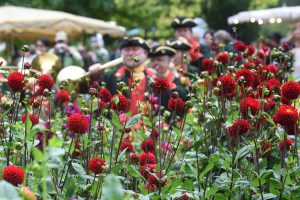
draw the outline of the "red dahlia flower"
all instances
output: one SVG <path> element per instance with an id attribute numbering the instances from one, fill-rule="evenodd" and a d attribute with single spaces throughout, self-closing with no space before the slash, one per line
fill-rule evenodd
<path id="1" fill-rule="evenodd" d="M 169 110 L 179 112 L 184 111 L 184 107 L 185 105 L 183 101 L 180 97 L 175 98 L 171 97 L 170 99 L 169 97 L 168 104 L 168 108 Z"/>
<path id="2" fill-rule="evenodd" d="M 57 101 L 64 103 L 64 102 L 68 102 L 70 101 L 70 97 L 68 92 L 64 90 L 60 90 L 56 93 L 56 97 Z"/>
<path id="3" fill-rule="evenodd" d="M 247 116 L 248 116 L 248 110 L 250 107 L 251 113 L 252 115 L 256 115 L 258 112 L 259 108 L 259 104 L 258 100 L 250 97 L 247 97 L 243 100 L 242 101 L 240 105 L 240 108 L 241 112 L 244 117 Z"/>
<path id="4" fill-rule="evenodd" d="M 289 151 L 291 147 L 294 142 L 292 139 L 288 138 L 286 138 L 285 143 L 287 152 L 288 151 Z M 283 141 L 280 141 L 278 145 L 280 151 L 283 151 L 283 144 L 284 146 Z"/>
<path id="5" fill-rule="evenodd" d="M 32 127 L 33 126 L 39 123 L 39 119 L 37 115 L 35 114 L 23 114 L 22 117 L 22 122 L 25 123 L 26 122 L 26 118 L 29 117 L 32 123 Z"/>
<path id="6" fill-rule="evenodd" d="M 120 146 L 120 150 L 122 151 L 126 149 L 126 153 L 133 153 L 134 152 L 134 148 L 132 144 L 132 143 L 125 141 L 123 141 Z"/>
<path id="7" fill-rule="evenodd" d="M 95 174 L 101 174 L 103 172 L 107 165 L 106 165 L 105 161 L 100 158 L 99 158 L 95 157 L 97 158 L 92 158 L 89 163 L 88 165 L 88 169 L 94 173 Z"/>
<path id="8" fill-rule="evenodd" d="M 150 152 L 148 153 L 147 153 L 144 152 L 140 154 L 139 158 L 139 162 L 141 166 L 142 166 L 146 164 L 156 164 L 156 159 L 154 154 Z"/>
<path id="9" fill-rule="evenodd" d="M 109 90 L 105 88 L 103 88 L 99 90 L 98 95 L 101 100 L 106 103 L 110 102 L 112 96 Z"/>
<path id="10" fill-rule="evenodd" d="M 54 82 L 52 78 L 48 75 L 46 74 L 41 75 L 38 79 L 38 84 L 40 88 L 41 88 L 43 89 L 41 90 L 48 89 L 50 92 L 53 86 L 54 86 Z"/>
<path id="11" fill-rule="evenodd" d="M 14 185 L 14 186 L 18 186 L 18 185 L 23 183 L 24 179 L 24 174 L 25 176 L 24 170 L 16 166 L 12 165 L 5 167 L 2 173 L 2 176 L 3 180 L 4 180 Z"/>
<path id="12" fill-rule="evenodd" d="M 248 121 L 243 119 L 241 120 L 237 119 L 233 124 L 232 126 L 228 127 L 228 132 L 231 137 L 233 137 L 239 135 L 245 134 L 247 133 L 249 129 L 249 125 Z"/>
<path id="13" fill-rule="evenodd" d="M 126 97 L 120 94 L 118 94 L 114 95 L 111 99 L 110 104 L 113 110 L 117 111 L 121 111 L 125 112 L 127 109 L 128 105 L 128 101 Z"/>
<path id="14" fill-rule="evenodd" d="M 299 83 L 298 83 L 294 81 L 290 81 L 288 82 L 287 82 L 282 86 L 281 91 L 282 94 L 286 99 L 293 100 L 297 99 L 300 94 L 300 87 Z"/>
<path id="15" fill-rule="evenodd" d="M 11 89 L 13 92 L 17 92 L 22 90 L 23 89 L 25 85 L 24 82 L 25 76 L 21 73 L 17 71 L 10 73 L 7 79 L 8 81 L 8 85 Z"/>
<path id="16" fill-rule="evenodd" d="M 87 118 L 85 118 L 83 114 L 77 113 L 70 115 L 68 119 L 67 124 L 68 129 L 74 133 L 79 133 L 83 134 L 84 133 L 88 130 L 89 126 L 89 122 Z"/>
<path id="17" fill-rule="evenodd" d="M 250 70 L 246 69 L 242 69 L 236 72 L 236 80 L 238 81 L 240 77 L 244 77 L 245 82 L 246 82 L 244 86 L 247 87 L 251 87 L 253 86 L 254 76 L 252 72 Z"/>
<path id="18" fill-rule="evenodd" d="M 229 56 L 227 52 L 222 52 L 218 54 L 217 53 L 216 60 L 224 65 L 228 64 L 229 60 Z"/>
<path id="19" fill-rule="evenodd" d="M 150 83 L 152 84 L 150 85 L 154 93 L 158 94 L 166 92 L 170 89 L 170 86 L 168 80 L 164 78 L 158 77 L 160 78 L 155 78 L 155 79 L 154 83 Z"/>
<path id="20" fill-rule="evenodd" d="M 144 140 L 141 144 L 141 148 L 142 148 L 144 152 L 150 152 L 154 153 L 155 152 L 155 148 L 153 140 L 149 139 Z"/>
<path id="21" fill-rule="evenodd" d="M 276 123 L 278 123 L 283 126 L 294 126 L 298 120 L 298 113 L 297 109 L 292 106 L 286 105 L 284 105 L 280 107 L 279 108 L 274 114 L 273 121 Z"/>

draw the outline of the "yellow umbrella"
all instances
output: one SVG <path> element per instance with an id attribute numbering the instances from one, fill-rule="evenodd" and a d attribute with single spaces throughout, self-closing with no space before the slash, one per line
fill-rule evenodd
<path id="1" fill-rule="evenodd" d="M 22 38 L 34 39 L 42 37 L 54 40 L 55 34 L 59 31 L 63 31 L 67 33 L 69 37 L 73 37 L 79 35 L 83 33 L 91 34 L 96 33 L 109 34 L 115 36 L 122 36 L 125 32 L 125 28 L 120 26 L 115 25 L 115 22 L 105 22 L 101 20 L 94 19 L 75 15 L 59 11 L 39 9 L 22 7 L 12 6 L 6 6 L 8 5 L 0 7 L 0 37 L 4 38 L 4 37 L 8 35 L 11 37 L 24 39 Z"/>

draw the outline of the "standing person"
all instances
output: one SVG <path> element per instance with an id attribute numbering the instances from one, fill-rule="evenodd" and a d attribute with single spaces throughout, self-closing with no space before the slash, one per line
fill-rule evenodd
<path id="1" fill-rule="evenodd" d="M 295 47 L 290 51 L 294 54 L 294 58 L 295 60 L 293 64 L 294 71 L 293 74 L 297 82 L 298 81 L 299 83 L 300 79 L 300 23 L 299 23 L 297 24 L 296 24 L 293 30 L 292 36 L 292 40 L 293 40 Z"/>
<path id="2" fill-rule="evenodd" d="M 214 33 L 214 41 L 217 46 L 221 45 L 219 44 L 224 44 L 225 46 L 225 51 L 231 52 L 235 51 L 234 50 L 231 44 L 230 44 L 232 41 L 233 40 L 230 34 L 230 33 L 225 30 L 219 30 Z"/>
<path id="3" fill-rule="evenodd" d="M 201 52 L 200 51 L 201 48 L 199 43 L 193 38 L 193 35 L 192 28 L 196 26 L 197 24 L 191 18 L 187 17 L 179 16 L 181 17 L 177 17 L 172 21 L 171 26 L 174 30 L 174 34 L 176 38 L 181 37 L 186 38 L 189 43 L 192 47 L 189 51 L 190 56 L 191 54 L 192 63 L 195 63 L 195 66 L 198 66 L 201 61 L 203 56 Z"/>
<path id="4" fill-rule="evenodd" d="M 68 44 L 68 38 L 66 33 L 62 31 L 58 31 L 60 32 L 57 32 L 55 39 L 56 44 L 55 44 L 54 48 L 50 49 L 49 52 L 58 55 L 61 59 L 63 67 L 69 66 L 72 65 L 83 67 L 84 64 L 83 61 L 82 57 L 75 47 Z"/>
<path id="5" fill-rule="evenodd" d="M 147 60 L 150 49 L 149 44 L 143 39 L 139 37 L 125 37 L 122 41 L 120 47 L 121 51 L 121 55 L 123 58 L 123 65 L 113 70 L 108 71 L 102 75 L 101 81 L 105 82 L 107 88 L 113 95 L 118 94 L 117 87 L 118 83 L 123 82 L 127 85 L 131 85 L 137 79 L 141 80 L 136 85 L 135 89 L 134 89 L 128 94 L 126 94 L 128 99 L 130 100 L 130 104 L 128 109 L 131 110 L 133 115 L 139 113 L 139 107 L 137 106 L 138 102 L 142 102 L 146 100 L 145 95 L 146 92 L 151 92 L 150 83 L 156 78 L 156 74 L 150 69 L 146 67 L 145 61 Z M 102 65 L 98 63 L 89 67 L 89 71 L 93 74 L 99 73 L 99 69 Z M 138 60 L 133 60 L 134 56 L 138 58 Z"/>

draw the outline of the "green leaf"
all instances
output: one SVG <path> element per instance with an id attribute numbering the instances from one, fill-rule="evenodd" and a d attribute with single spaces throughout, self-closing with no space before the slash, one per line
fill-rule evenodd
<path id="1" fill-rule="evenodd" d="M 125 149 L 118 155 L 118 159 L 117 160 L 118 162 L 124 159 L 126 154 L 127 148 Z"/>
<path id="2" fill-rule="evenodd" d="M 80 175 L 85 175 L 85 170 L 84 169 L 80 164 L 76 163 L 72 163 L 72 166 L 75 171 Z"/>
<path id="3" fill-rule="evenodd" d="M 238 160 L 238 159 L 253 151 L 254 149 L 254 144 L 249 145 L 245 146 L 238 151 L 235 158 L 235 164 Z"/>
<path id="4" fill-rule="evenodd" d="M 137 114 L 137 115 L 132 116 L 127 122 L 125 126 L 125 128 L 129 128 L 135 125 L 141 117 L 141 114 Z"/>
<path id="5" fill-rule="evenodd" d="M 121 184 L 120 180 L 114 175 L 110 174 L 104 178 L 103 195 L 103 199 L 106 200 L 123 200 L 124 192 L 124 191 Z"/>
<path id="6" fill-rule="evenodd" d="M 57 147 L 58 148 L 62 146 L 63 142 L 63 141 L 56 137 L 52 137 L 49 141 L 49 146 L 52 147 Z"/>
<path id="7" fill-rule="evenodd" d="M 27 134 L 30 133 L 30 129 L 32 128 L 32 123 L 30 118 L 29 117 L 29 116 L 26 117 L 26 121 L 25 124 L 26 122 L 25 126 L 25 130 Z"/>
<path id="8" fill-rule="evenodd" d="M 263 199 L 267 200 L 268 199 L 273 199 L 277 197 L 277 196 L 271 193 L 265 193 L 267 194 L 263 194 L 263 195 Z M 262 198 L 262 197 L 259 197 L 258 200 L 261 200 Z"/>
<path id="9" fill-rule="evenodd" d="M 74 179 L 72 177 L 68 177 L 66 181 L 66 188 L 65 199 L 69 199 L 75 192 L 76 185 Z"/>
<path id="10" fill-rule="evenodd" d="M 175 127 L 173 127 L 173 129 L 176 134 L 179 138 L 182 136 L 182 132 L 178 129 Z"/>
<path id="11" fill-rule="evenodd" d="M 17 200 L 21 199 L 19 196 L 17 191 L 13 185 L 5 181 L 0 181 L 0 199 L 3 200 Z"/>
<path id="12" fill-rule="evenodd" d="M 123 129 L 123 127 L 119 120 L 119 117 L 115 114 L 117 113 L 113 113 L 112 116 L 112 120 L 113 126 L 114 124 L 117 128 L 122 129 Z"/>
<path id="13" fill-rule="evenodd" d="M 143 176 L 131 165 L 127 165 L 126 168 L 129 174 L 133 176 L 139 178 Z"/>
<path id="14" fill-rule="evenodd" d="M 41 161 L 43 158 L 43 154 L 40 150 L 35 147 L 32 147 L 32 152 L 35 160 L 37 161 Z"/>

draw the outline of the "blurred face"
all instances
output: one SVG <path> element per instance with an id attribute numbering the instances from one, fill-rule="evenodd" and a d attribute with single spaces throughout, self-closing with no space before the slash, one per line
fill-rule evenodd
<path id="1" fill-rule="evenodd" d="M 169 69 L 170 64 L 171 60 L 171 58 L 167 56 L 159 56 L 151 58 L 151 67 L 157 71 L 157 72 L 161 74 L 165 74 Z"/>
<path id="2" fill-rule="evenodd" d="M 124 60 L 124 62 L 123 62 L 126 67 L 131 68 L 137 67 L 139 66 L 146 61 L 148 54 L 147 50 L 144 49 L 144 48 L 137 46 L 130 46 L 122 48 L 121 53 L 122 56 Z M 138 62 L 135 62 L 133 59 L 133 57 L 137 57 L 139 58 Z"/>
<path id="3" fill-rule="evenodd" d="M 209 33 L 207 33 L 204 37 L 205 42 L 208 46 L 212 45 L 213 41 L 213 36 Z"/>
<path id="4" fill-rule="evenodd" d="M 192 32 L 190 28 L 184 27 L 185 28 L 181 28 L 175 29 L 175 37 L 183 37 L 187 39 L 191 39 L 192 37 Z"/>
<path id="5" fill-rule="evenodd" d="M 37 54 L 46 53 L 48 51 L 48 47 L 45 46 L 41 41 L 37 41 L 36 46 L 36 50 Z"/>
<path id="6" fill-rule="evenodd" d="M 184 56 L 185 57 L 187 58 L 187 62 L 190 62 L 191 59 L 189 54 L 187 52 L 178 50 L 177 51 L 173 58 L 173 63 L 174 61 L 175 66 L 186 64 L 184 60 Z"/>
<path id="7" fill-rule="evenodd" d="M 293 32 L 293 38 L 296 40 L 300 40 L 300 23 L 298 24 L 297 24 Z"/>

